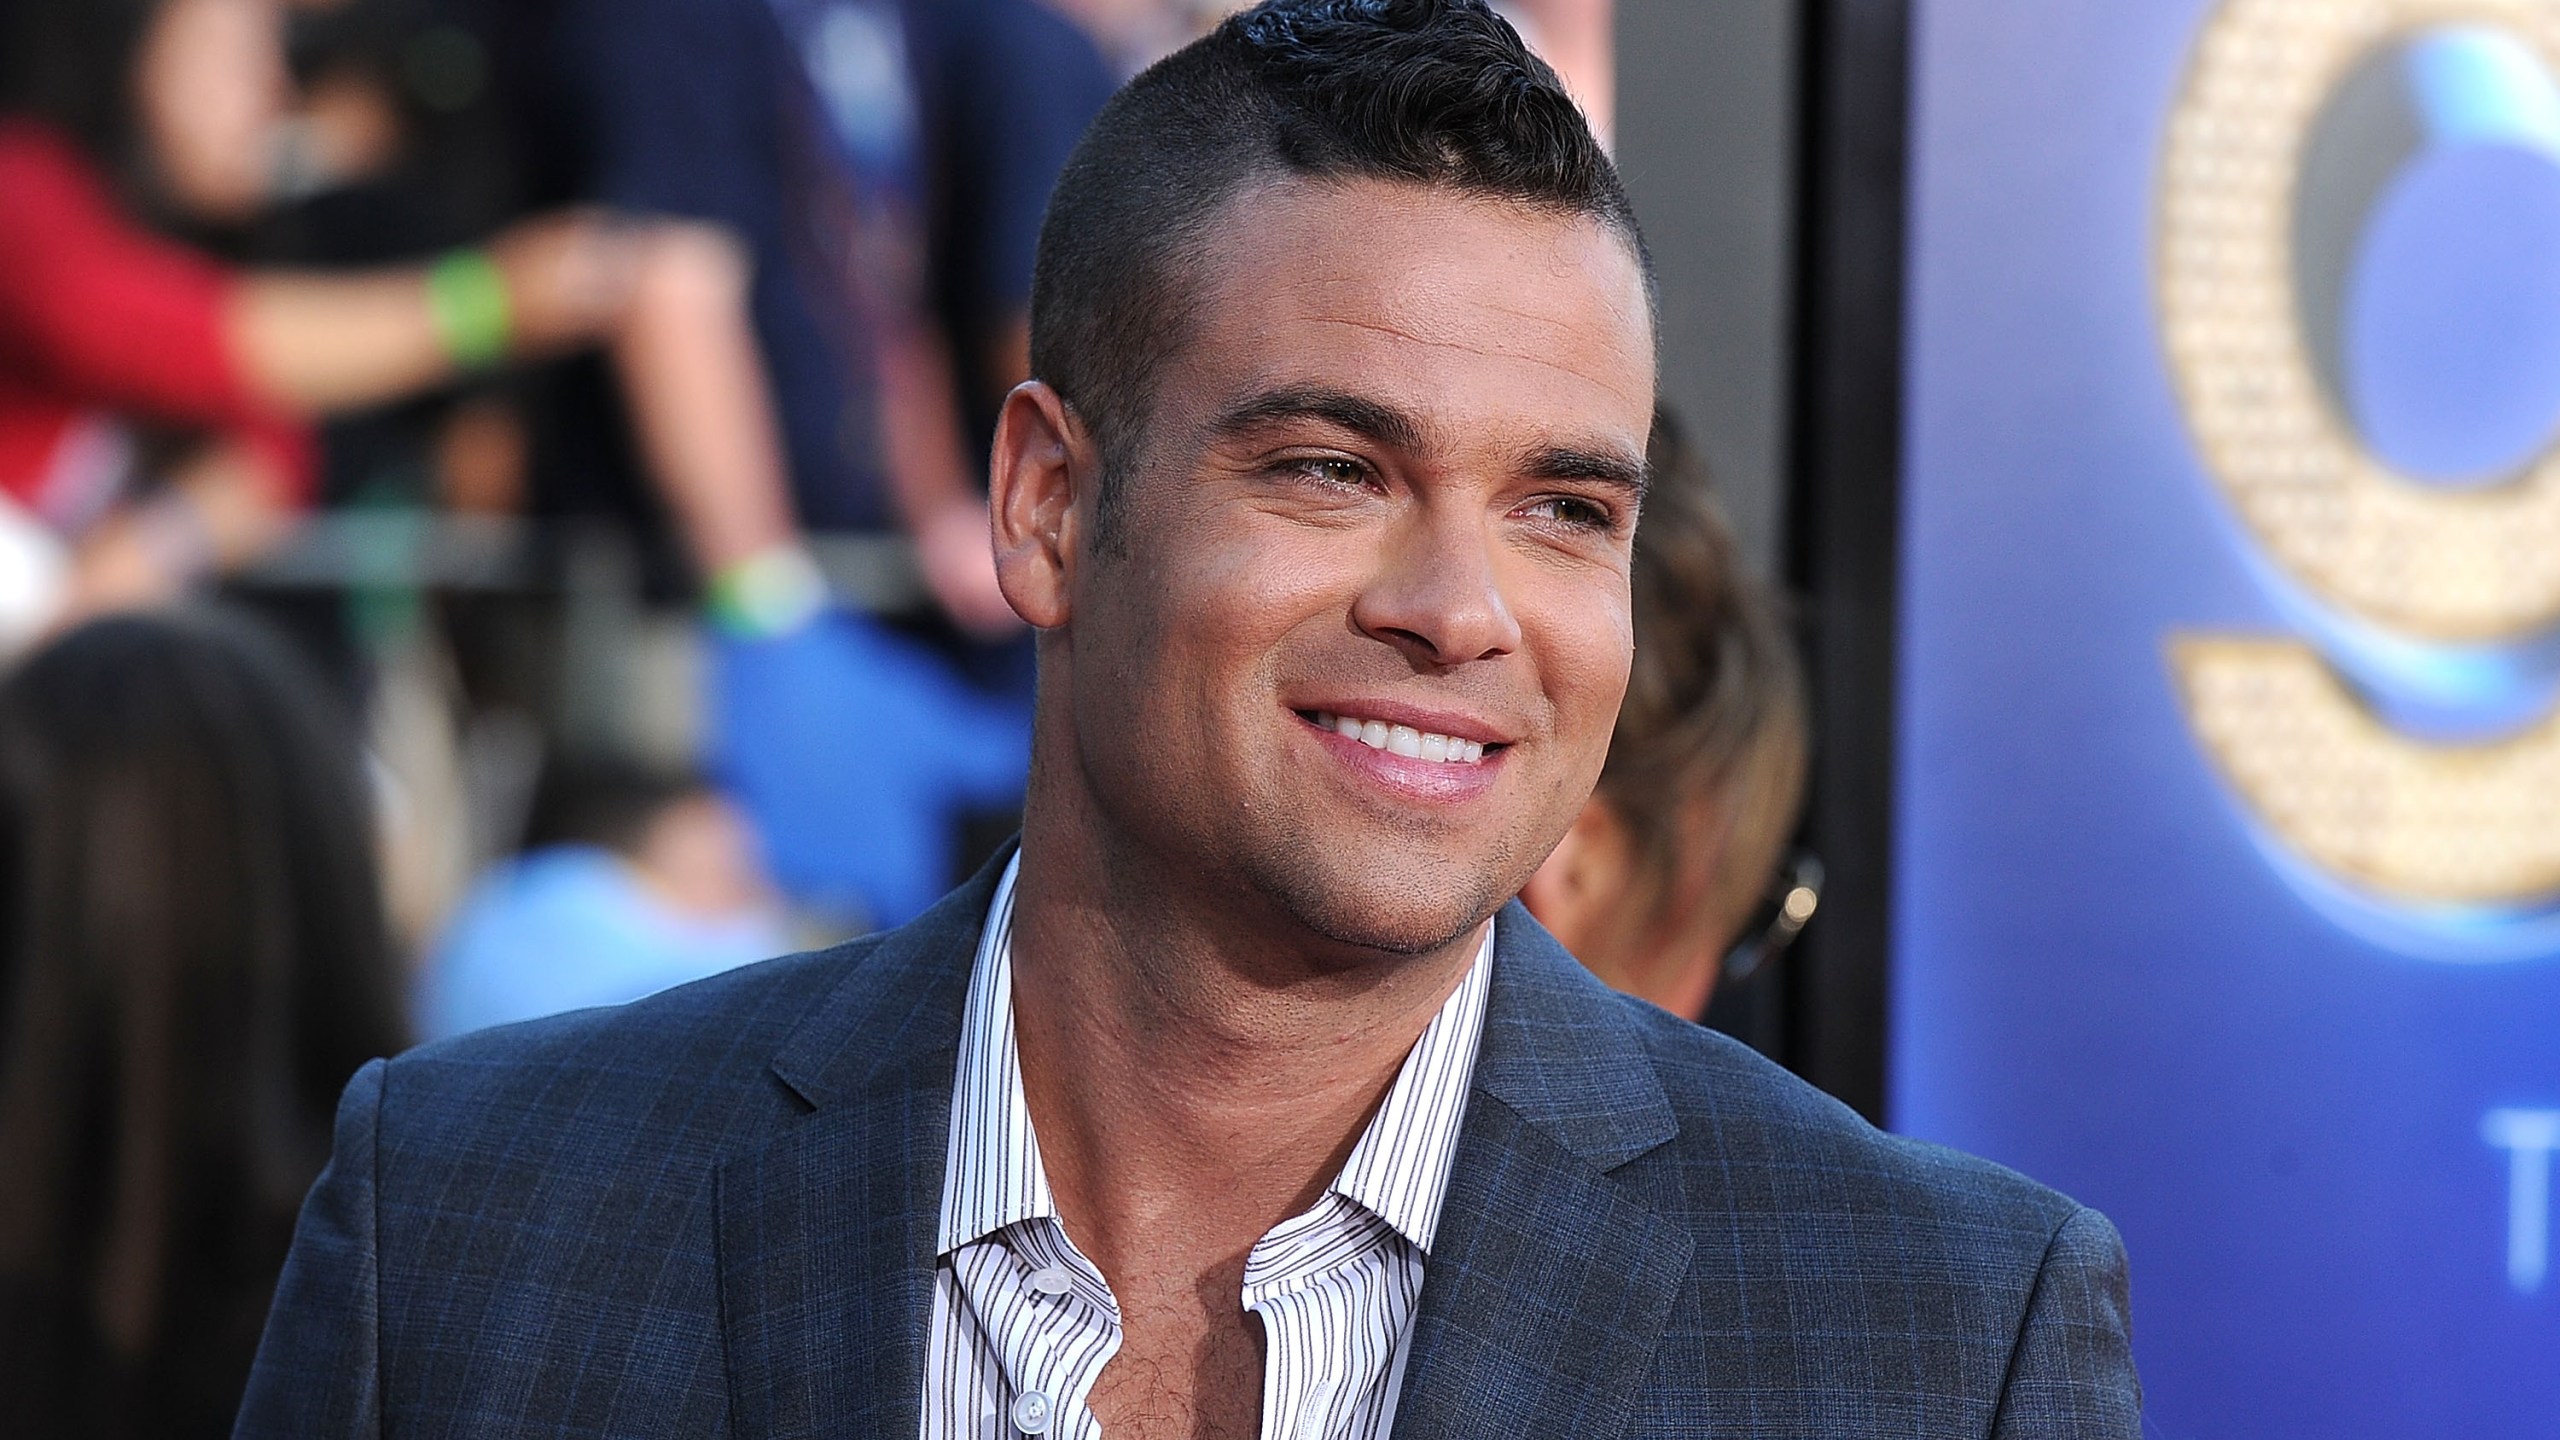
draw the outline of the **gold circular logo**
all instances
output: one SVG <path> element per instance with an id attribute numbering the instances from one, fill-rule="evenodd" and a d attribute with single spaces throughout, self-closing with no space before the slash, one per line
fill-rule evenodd
<path id="1" fill-rule="evenodd" d="M 2560 4 L 2550 0 L 2229 0 L 2206 23 L 2171 123 L 2164 160 L 2157 251 L 2162 334 L 2185 414 L 2208 469 L 2245 524 L 2283 568 L 2318 596 L 2369 622 L 2436 642 L 2482 642 L 2518 638 L 2560 623 L 2560 448 L 2548 447 L 2500 483 L 2479 490 L 2432 489 L 2377 458 L 2322 384 L 2296 292 L 2296 192 L 2312 131 L 2343 79 L 2380 47 L 2442 26 L 2484 27 L 2516 41 L 2546 73 L 2560 73 Z"/>

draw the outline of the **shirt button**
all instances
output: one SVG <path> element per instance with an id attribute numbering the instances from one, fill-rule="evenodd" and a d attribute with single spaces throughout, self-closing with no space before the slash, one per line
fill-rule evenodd
<path id="1" fill-rule="evenodd" d="M 1050 1429 L 1055 1418 L 1053 1403 L 1043 1391 L 1031 1390 L 1018 1395 L 1011 1409 L 1011 1417 L 1016 1428 L 1022 1433 L 1035 1435 L 1044 1434 Z"/>
<path id="2" fill-rule="evenodd" d="M 1065 1294 L 1072 1286 L 1072 1278 L 1069 1271 L 1063 1266 L 1049 1265 L 1034 1271 L 1028 1278 L 1028 1286 L 1039 1295 L 1053 1297 Z"/>

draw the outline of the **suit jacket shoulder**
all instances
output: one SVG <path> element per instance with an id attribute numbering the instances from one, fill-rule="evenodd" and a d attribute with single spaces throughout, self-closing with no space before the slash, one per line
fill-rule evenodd
<path id="1" fill-rule="evenodd" d="M 590 1150 L 616 1143 L 646 1144 L 677 1153 L 716 1154 L 729 1132 L 807 1112 L 771 1070 L 774 1056 L 813 1009 L 859 972 L 878 946 L 875 936 L 831 948 L 759 962 L 621 1006 L 578 1011 L 487 1029 L 420 1046 L 388 1061 L 381 1082 L 385 1141 L 396 1151 L 487 1153 L 518 1165 L 561 1150 Z"/>
<path id="2" fill-rule="evenodd" d="M 1429 1269 L 1398 1440 L 1484 1432 L 1675 1436 L 2137 1436 L 2140 1410 L 2127 1333 L 2123 1249 L 2103 1217 L 2012 1170 L 1888 1133 L 1732 1040 L 1604 990 L 1516 907 L 1505 912 L 1475 1098 Z"/>
<path id="3" fill-rule="evenodd" d="M 738 1427 L 741 1364 L 758 1307 L 775 1296 L 738 1287 L 772 1268 L 763 1249 L 802 1260 L 756 1192 L 757 1167 L 831 1129 L 804 1124 L 823 1103 L 856 1115 L 867 1093 L 899 1102 L 825 1172 L 858 1181 L 896 1161 L 941 1154 L 959 1012 L 987 886 L 973 884 L 902 930 L 742 968 L 622 1007 L 581 1012 L 455 1037 L 367 1067 L 342 1100 L 335 1155 L 305 1207 L 237 1430 L 241 1436 L 377 1435 L 386 1414 L 407 1434 L 577 1433 L 714 1436 Z M 769 1190 L 803 1205 L 802 1223 L 843 1233 L 913 1210 L 913 1196 L 847 1196 L 779 1182 Z M 892 1277 L 855 1275 L 843 1284 L 892 1283 Z M 814 1331 L 831 1318 L 822 1307 L 807 1313 Z"/>
<path id="4" fill-rule="evenodd" d="M 1881 1131 L 1839 1101 L 1726 1035 L 1678 1019 L 1641 1002 L 1619 997 L 1681 1123 L 1680 1151 L 1694 1163 L 1708 1156 L 1722 1174 L 1747 1175 L 1773 1199 L 1799 1199 L 1807 1213 L 1837 1212 L 1892 1216 L 1904 1224 L 1955 1217 L 1964 1246 L 1982 1252 L 2022 1246 L 2031 1265 L 2060 1226 L 2082 1207 L 2067 1197 L 2013 1170 L 1943 1146 Z"/>

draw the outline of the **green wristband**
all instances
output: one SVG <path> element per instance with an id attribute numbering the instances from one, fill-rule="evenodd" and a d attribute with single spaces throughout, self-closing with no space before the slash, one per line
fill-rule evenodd
<path id="1" fill-rule="evenodd" d="M 728 566 L 712 577 L 706 598 L 710 618 L 719 630 L 737 639 L 772 639 L 797 630 L 817 615 L 827 604 L 828 590 L 824 575 L 806 550 L 797 545 L 780 545 Z"/>
<path id="2" fill-rule="evenodd" d="M 433 263 L 427 275 L 427 294 L 432 320 L 450 358 L 463 369 L 483 369 L 504 359 L 512 338 L 512 314 L 504 278 L 487 252 L 468 248 L 448 254 Z"/>

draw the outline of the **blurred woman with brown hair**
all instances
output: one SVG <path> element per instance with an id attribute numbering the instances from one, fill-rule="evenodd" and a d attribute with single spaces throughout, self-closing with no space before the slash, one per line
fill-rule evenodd
<path id="1" fill-rule="evenodd" d="M 1521 895 L 1532 912 L 1581 962 L 1614 987 L 1692 1019 L 1703 1018 L 1728 953 L 1767 894 L 1799 815 L 1806 785 L 1809 746 L 1803 676 L 1777 595 L 1747 568 L 1714 498 L 1705 468 L 1668 412 L 1658 412 L 1650 445 L 1652 480 L 1638 528 L 1631 576 L 1636 655 L 1597 793 Z M 1804 900 L 1791 895 L 1785 920 L 1801 926 Z"/>
<path id="2" fill-rule="evenodd" d="M 326 1161 L 336 1093 L 364 1061 L 400 1047 L 396 971 L 383 927 L 361 753 L 333 699 L 279 642 L 236 618 L 165 615 L 93 621 L 34 655 L 0 687 L 0 1410 L 13 1437 L 227 1435 L 302 1195 Z"/>

